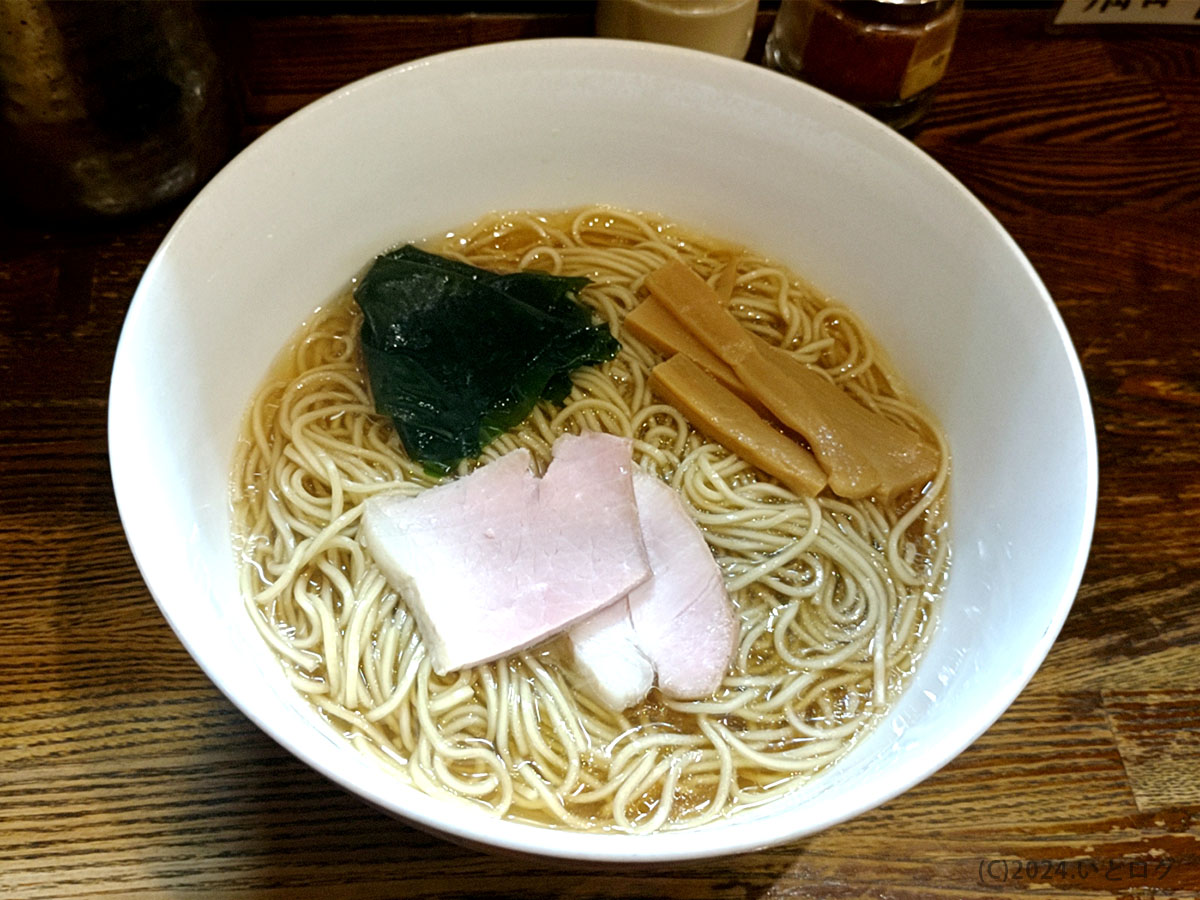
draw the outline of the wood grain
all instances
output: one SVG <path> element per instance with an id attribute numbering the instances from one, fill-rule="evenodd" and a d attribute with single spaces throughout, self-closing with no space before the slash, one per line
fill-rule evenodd
<path id="1" fill-rule="evenodd" d="M 1200 806 L 1200 779 L 1180 779 L 1180 773 L 1200 772 L 1200 690 L 1152 691 L 1140 690 L 1105 690 L 1102 695 L 1104 708 L 1118 745 L 1139 811 L 1150 811 L 1177 805 Z"/>
<path id="2" fill-rule="evenodd" d="M 109 370 L 128 299 L 179 207 L 107 228 L 52 228 L 0 209 L 0 603 L 0 897 L 25 899 L 106 897 L 355 898 L 883 898 L 1106 897 L 1200 898 L 1200 42 L 1196 33 L 1051 35 L 1047 8 L 969 5 L 942 91 L 915 141 L 975 193 L 1015 238 L 1045 282 L 1080 355 L 1096 415 L 1101 471 L 1095 540 L 1075 606 L 1046 662 L 1007 713 L 949 766 L 883 807 L 805 840 L 735 857 L 687 866 L 595 868 L 494 855 L 460 847 L 379 814 L 299 763 L 255 728 L 208 682 L 158 613 L 124 541 L 108 476 L 105 413 Z M 590 6 L 416 8 L 215 4 L 215 13 L 239 70 L 248 140 L 294 109 L 355 77 L 426 54 L 493 40 L 591 32 Z M 774 9 L 763 5 L 757 48 Z"/>

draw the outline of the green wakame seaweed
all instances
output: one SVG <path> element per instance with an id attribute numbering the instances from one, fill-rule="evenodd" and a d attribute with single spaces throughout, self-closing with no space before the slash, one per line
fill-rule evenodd
<path id="1" fill-rule="evenodd" d="M 620 343 L 574 299 L 589 280 L 529 272 L 497 274 L 407 245 L 377 258 L 353 293 L 364 315 L 361 341 L 377 410 L 391 417 L 407 453 L 433 471 L 446 471 L 461 459 L 475 457 L 492 440 L 526 418 L 540 399 L 561 403 L 571 390 L 570 371 L 582 365 L 599 363 L 615 357 Z"/>

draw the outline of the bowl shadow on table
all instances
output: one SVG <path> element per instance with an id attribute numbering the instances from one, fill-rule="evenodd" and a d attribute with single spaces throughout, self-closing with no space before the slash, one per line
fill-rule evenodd
<path id="1" fill-rule="evenodd" d="M 245 766 L 259 772 L 258 777 L 245 779 L 242 815 L 244 840 L 239 869 L 246 881 L 270 887 L 290 898 L 377 897 L 544 897 L 567 898 L 654 896 L 754 898 L 765 895 L 804 852 L 808 841 L 792 842 L 770 850 L 684 863 L 596 864 L 536 857 L 469 846 L 450 838 L 426 832 L 372 808 L 285 753 L 264 736 L 256 733 L 243 746 Z"/>

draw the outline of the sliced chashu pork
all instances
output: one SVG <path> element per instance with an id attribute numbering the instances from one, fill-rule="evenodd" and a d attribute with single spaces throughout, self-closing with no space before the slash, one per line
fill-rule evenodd
<path id="1" fill-rule="evenodd" d="M 653 576 L 631 591 L 626 600 L 582 622 L 569 632 L 577 667 L 600 700 L 613 709 L 624 709 L 644 698 L 653 680 L 646 675 L 647 666 L 656 674 L 659 688 L 667 696 L 678 699 L 696 699 L 712 695 L 717 690 L 733 656 L 738 629 L 721 573 L 702 534 L 674 490 L 656 477 L 637 471 L 634 475 L 634 488 L 643 539 Z"/>
<path id="2" fill-rule="evenodd" d="M 608 606 L 574 626 L 569 633 L 576 670 L 585 680 L 592 694 L 612 710 L 623 710 L 636 704 L 646 696 L 654 683 L 655 668 L 643 651 L 633 627 L 628 601 L 623 599 Z"/>
<path id="3" fill-rule="evenodd" d="M 630 441 L 594 432 L 561 437 L 553 446 L 553 460 L 542 478 L 535 477 L 528 450 L 516 450 L 468 475 L 412 497 L 390 494 L 368 499 L 363 517 L 362 538 L 391 585 L 401 592 L 415 616 L 435 671 L 441 674 L 492 660 L 532 645 L 611 605 L 649 577 L 650 571 L 639 525 L 631 477 Z"/>

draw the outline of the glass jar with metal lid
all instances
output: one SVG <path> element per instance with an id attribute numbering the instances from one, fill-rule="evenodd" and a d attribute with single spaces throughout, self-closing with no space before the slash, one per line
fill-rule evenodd
<path id="1" fill-rule="evenodd" d="M 765 63 L 772 68 L 805 81 L 851 103 L 898 129 L 913 125 L 925 114 L 932 100 L 933 91 L 945 71 L 961 17 L 963 0 L 783 0 L 766 47 Z"/>

